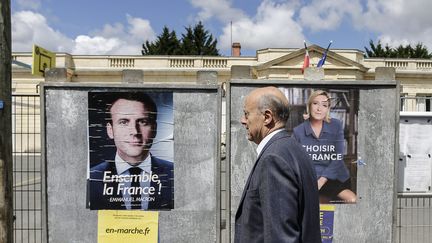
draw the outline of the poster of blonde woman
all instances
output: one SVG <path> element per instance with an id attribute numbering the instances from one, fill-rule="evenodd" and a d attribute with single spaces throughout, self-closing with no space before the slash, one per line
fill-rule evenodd
<path id="1" fill-rule="evenodd" d="M 331 89 L 309 88 L 304 89 L 298 88 L 280 88 L 290 100 L 292 105 L 291 116 L 286 128 L 291 132 L 293 137 L 300 143 L 310 158 L 314 166 L 317 177 L 317 181 L 320 197 L 320 203 L 356 203 L 357 199 L 356 193 L 357 151 L 356 132 L 357 126 L 358 102 L 358 91 L 346 89 Z"/>

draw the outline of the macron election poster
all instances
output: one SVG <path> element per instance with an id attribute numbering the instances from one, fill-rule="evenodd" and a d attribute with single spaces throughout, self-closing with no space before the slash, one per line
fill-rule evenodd
<path id="1" fill-rule="evenodd" d="M 88 186 L 89 208 L 93 210 L 107 209 L 120 210 L 138 209 L 143 210 L 169 210 L 174 208 L 174 167 L 173 154 L 174 150 L 173 131 L 173 92 L 132 91 L 122 92 L 88 92 L 88 127 L 89 141 Z"/>

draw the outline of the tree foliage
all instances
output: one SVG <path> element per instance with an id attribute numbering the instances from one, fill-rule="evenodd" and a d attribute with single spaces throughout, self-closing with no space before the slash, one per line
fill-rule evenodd
<path id="1" fill-rule="evenodd" d="M 220 55 L 216 47 L 217 43 L 216 39 L 214 40 L 212 35 L 206 30 L 201 22 L 200 22 L 192 28 L 191 26 L 185 28 L 187 34 L 182 34 L 182 55 L 208 55 L 215 56 Z"/>
<path id="2" fill-rule="evenodd" d="M 157 37 L 156 41 L 152 42 L 146 41 L 143 45 L 142 55 L 197 55 L 220 56 L 219 52 L 217 48 L 217 40 L 213 38 L 213 35 L 209 33 L 209 31 L 204 28 L 203 24 L 200 22 L 193 27 L 185 27 L 186 32 L 181 35 L 183 37 L 179 40 L 177 37 L 175 31 L 171 31 L 165 26 L 161 34 Z"/>
<path id="3" fill-rule="evenodd" d="M 180 46 L 179 41 L 177 38 L 175 31 L 170 31 L 165 25 L 162 32 L 162 34 L 157 37 L 156 41 L 152 42 L 147 41 L 141 46 L 143 47 L 142 54 L 145 55 L 175 55 L 179 52 Z"/>
<path id="4" fill-rule="evenodd" d="M 369 45 L 370 49 L 365 46 L 366 56 L 370 58 L 372 57 L 387 58 L 413 58 L 428 59 L 432 58 L 432 53 L 429 53 L 427 47 L 420 42 L 416 43 L 414 47 L 409 44 L 405 45 L 400 45 L 394 48 L 390 47 L 387 43 L 384 47 L 379 39 L 376 45 L 371 39 Z"/>

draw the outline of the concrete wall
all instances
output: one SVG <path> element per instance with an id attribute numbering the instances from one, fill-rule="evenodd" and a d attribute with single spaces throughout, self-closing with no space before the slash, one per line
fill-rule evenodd
<path id="1" fill-rule="evenodd" d="M 220 127 L 221 95 L 217 87 L 213 85 L 177 86 L 172 85 L 162 88 L 157 86 L 138 84 L 106 87 L 102 88 L 96 85 L 83 86 L 71 84 L 58 83 L 43 85 L 42 91 L 44 114 L 43 126 L 44 136 L 44 154 L 46 166 L 45 177 L 47 217 L 46 241 L 52 243 L 74 242 L 85 243 L 92 243 L 97 242 L 97 211 L 86 210 L 86 185 L 88 146 L 87 123 L 88 111 L 87 95 L 88 91 L 104 90 L 109 91 L 154 90 L 173 91 L 174 129 L 174 161 L 175 209 L 171 211 L 161 211 L 159 215 L 159 232 L 160 242 L 188 242 L 192 243 L 211 242 L 219 242 L 220 221 L 219 213 L 220 207 L 219 196 L 219 161 Z"/>

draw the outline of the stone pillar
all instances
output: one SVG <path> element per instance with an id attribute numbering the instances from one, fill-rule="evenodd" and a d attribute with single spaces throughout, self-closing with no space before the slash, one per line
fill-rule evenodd
<path id="1" fill-rule="evenodd" d="M 139 83 L 144 82 L 144 74 L 143 70 L 129 69 L 124 69 L 126 70 L 122 70 L 122 83 Z"/>
<path id="2" fill-rule="evenodd" d="M 395 80 L 395 68 L 391 67 L 379 67 L 375 68 L 375 80 Z"/>
<path id="3" fill-rule="evenodd" d="M 197 74 L 197 84 L 215 85 L 218 83 L 217 77 L 218 75 L 216 71 L 198 71 Z"/>
<path id="4" fill-rule="evenodd" d="M 63 68 L 53 68 L 45 71 L 45 82 L 70 82 L 73 74 L 73 72 L 71 69 Z"/>
<path id="5" fill-rule="evenodd" d="M 250 66 L 235 65 L 231 66 L 231 79 L 253 79 L 252 67 Z"/>

